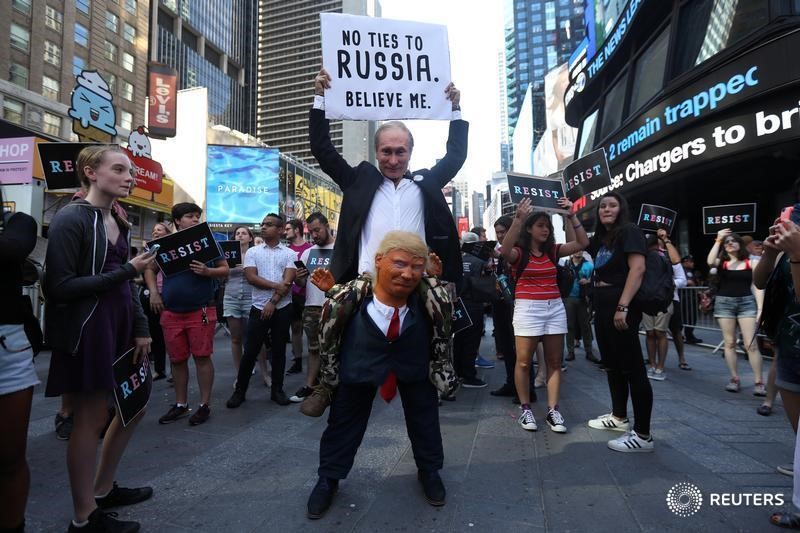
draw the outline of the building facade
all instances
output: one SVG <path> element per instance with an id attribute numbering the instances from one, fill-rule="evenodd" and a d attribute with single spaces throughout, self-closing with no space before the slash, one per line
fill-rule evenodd
<path id="1" fill-rule="evenodd" d="M 168 65 L 178 71 L 178 89 L 187 89 L 203 86 L 208 88 L 208 107 L 209 121 L 248 134 L 255 134 L 255 106 L 256 100 L 255 65 L 257 0 L 152 0 L 150 44 L 150 60 Z"/>
<path id="2" fill-rule="evenodd" d="M 257 46 L 257 136 L 261 141 L 277 148 L 304 163 L 316 167 L 317 163 L 310 151 L 308 140 L 308 112 L 312 103 L 314 78 L 322 66 L 322 55 L 320 33 L 320 13 L 328 12 L 379 16 L 374 0 L 258 0 Z M 374 160 L 374 149 L 372 143 L 375 123 L 358 121 L 331 121 L 331 140 L 338 150 L 352 165 L 364 160 Z"/>

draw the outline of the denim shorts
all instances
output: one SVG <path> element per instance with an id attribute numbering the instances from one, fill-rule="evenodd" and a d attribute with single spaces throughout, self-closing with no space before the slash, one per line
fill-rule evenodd
<path id="1" fill-rule="evenodd" d="M 2 324 L 0 328 L 0 395 L 10 394 L 33 386 L 39 383 L 33 361 L 33 354 L 29 342 L 22 325 L 10 325 Z"/>
<path id="2" fill-rule="evenodd" d="M 252 307 L 252 298 L 247 298 L 243 299 L 234 297 L 230 297 L 226 295 L 223 299 L 223 317 L 228 317 L 246 319 L 249 317 L 250 308 Z"/>
<path id="3" fill-rule="evenodd" d="M 800 393 L 800 352 L 794 344 L 794 340 L 788 335 L 779 333 L 776 343 L 777 345 L 777 356 L 776 363 L 777 367 L 776 384 L 778 387 L 795 393 Z"/>
<path id="4" fill-rule="evenodd" d="M 714 318 L 756 318 L 757 314 L 757 305 L 754 295 L 735 297 L 721 296 L 717 295 L 715 298 L 714 309 Z"/>

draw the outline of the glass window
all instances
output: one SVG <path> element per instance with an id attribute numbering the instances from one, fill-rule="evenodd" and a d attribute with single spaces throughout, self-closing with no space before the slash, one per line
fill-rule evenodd
<path id="1" fill-rule="evenodd" d="M 133 118 L 131 113 L 123 110 L 120 115 L 120 126 L 124 129 L 130 131 L 132 128 L 132 118 Z"/>
<path id="2" fill-rule="evenodd" d="M 23 102 L 6 97 L 3 99 L 3 119 L 18 124 L 23 124 L 24 106 Z"/>
<path id="3" fill-rule="evenodd" d="M 87 15 L 89 15 L 90 11 L 90 8 L 91 0 L 75 0 L 75 4 L 77 9 Z"/>
<path id="4" fill-rule="evenodd" d="M 136 31 L 135 27 L 127 23 L 123 23 L 123 38 L 130 43 L 133 44 L 135 43 Z"/>
<path id="5" fill-rule="evenodd" d="M 600 138 L 603 138 L 618 128 L 621 123 L 627 82 L 627 71 L 616 83 L 606 95 L 603 107 L 602 123 L 601 134 Z"/>
<path id="6" fill-rule="evenodd" d="M 62 32 L 63 24 L 63 14 L 52 7 L 48 5 L 46 8 L 46 18 L 45 22 L 47 27 L 52 29 L 60 33 Z"/>
<path id="7" fill-rule="evenodd" d="M 30 15 L 31 11 L 31 0 L 12 0 L 12 5 L 14 9 L 26 15 Z"/>
<path id="8" fill-rule="evenodd" d="M 123 52 L 122 57 L 122 66 L 128 71 L 133 73 L 135 65 L 135 60 L 134 56 L 126 52 Z"/>
<path id="9" fill-rule="evenodd" d="M 43 132 L 50 135 L 55 136 L 60 136 L 61 130 L 61 117 L 55 114 L 47 112 L 44 112 L 43 121 Z"/>
<path id="10" fill-rule="evenodd" d="M 134 88 L 132 84 L 122 79 L 120 89 L 120 96 L 125 99 L 129 101 L 133 101 L 134 97 Z"/>
<path id="11" fill-rule="evenodd" d="M 116 62 L 117 58 L 117 46 L 107 40 L 104 42 L 103 53 L 104 57 L 110 61 Z"/>
<path id="12" fill-rule="evenodd" d="M 78 23 L 75 23 L 74 39 L 75 43 L 84 47 L 88 47 L 89 32 L 87 28 Z"/>
<path id="13" fill-rule="evenodd" d="M 727 0 L 697 0 L 683 4 L 680 12 L 678 34 L 682 37 L 676 41 L 675 62 L 675 76 L 685 72 L 713 56 L 769 22 L 769 8 L 770 0 L 741 0 L 737 2 L 731 2 Z"/>
<path id="14" fill-rule="evenodd" d="M 19 86 L 27 89 L 29 76 L 28 68 L 20 64 L 11 62 L 9 68 L 9 81 Z"/>
<path id="15" fill-rule="evenodd" d="M 11 46 L 18 49 L 26 52 L 29 50 L 30 38 L 30 31 L 17 24 L 13 23 L 11 24 L 10 39 Z"/>
<path id="16" fill-rule="evenodd" d="M 133 15 L 137 14 L 136 13 L 137 7 L 137 0 L 125 0 L 125 8 L 127 12 Z"/>
<path id="17" fill-rule="evenodd" d="M 43 55 L 44 61 L 49 63 L 55 66 L 61 66 L 61 50 L 59 46 L 52 42 L 47 39 L 44 44 L 44 53 Z"/>
<path id="18" fill-rule="evenodd" d="M 73 57 L 73 75 L 78 76 L 85 68 L 86 60 L 81 57 L 77 55 Z"/>
<path id="19" fill-rule="evenodd" d="M 42 80 L 42 95 L 51 100 L 58 102 L 60 99 L 60 85 L 59 81 L 50 77 L 45 75 Z"/>
<path id="20" fill-rule="evenodd" d="M 116 81 L 117 79 L 115 75 L 111 74 L 105 74 L 104 78 L 108 84 L 109 90 L 110 93 L 115 94 L 116 85 Z"/>
<path id="21" fill-rule="evenodd" d="M 597 124 L 598 110 L 595 110 L 585 118 L 582 125 L 580 133 L 578 157 L 582 157 L 591 151 L 594 145 L 594 142 Z"/>
<path id="22" fill-rule="evenodd" d="M 663 87 L 665 68 L 668 49 L 669 25 L 661 34 L 637 60 L 634 72 L 634 79 L 629 109 L 632 113 L 637 110 Z"/>
<path id="23" fill-rule="evenodd" d="M 116 33 L 118 30 L 118 16 L 110 12 L 106 11 L 105 18 L 105 25 L 107 29 Z"/>

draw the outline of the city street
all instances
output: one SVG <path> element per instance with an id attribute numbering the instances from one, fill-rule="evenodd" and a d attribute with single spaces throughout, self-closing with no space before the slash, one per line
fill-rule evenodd
<path id="1" fill-rule="evenodd" d="M 380 531 L 657 531 L 769 531 L 768 516 L 774 506 L 710 506 L 710 493 L 781 493 L 787 504 L 791 501 L 792 479 L 775 472 L 775 465 L 792 461 L 794 436 L 779 402 L 769 418 L 755 414 L 760 402 L 746 385 L 738 395 L 723 390 L 727 375 L 721 357 L 705 348 L 689 347 L 687 358 L 694 371 L 680 371 L 671 346 L 665 382 L 653 382 L 655 454 L 624 454 L 607 450 L 605 441 L 619 435 L 586 428 L 587 419 L 609 411 L 609 396 L 604 373 L 585 360 L 581 349 L 565 376 L 561 409 L 570 432 L 564 435 L 552 433 L 543 421 L 545 405 L 543 388 L 533 409 L 540 427 L 537 433 L 527 433 L 516 424 L 517 408 L 507 399 L 488 395 L 505 378 L 501 361 L 494 370 L 478 370 L 490 385 L 483 389 L 461 389 L 456 402 L 446 402 L 440 410 L 446 464 L 442 475 L 448 491 L 447 506 L 435 509 L 425 502 L 416 474 L 400 403 L 375 402 L 371 423 L 350 477 L 342 483 L 331 509 L 320 521 L 309 521 L 305 515 L 306 499 L 316 480 L 318 442 L 326 421 L 302 416 L 295 405 L 282 408 L 271 402 L 259 376 L 253 376 L 247 402 L 236 411 L 224 408 L 233 379 L 228 338 L 219 332 L 216 341 L 216 381 L 210 421 L 192 428 L 185 419 L 163 427 L 156 422 L 173 400 L 173 389 L 164 381 L 156 382 L 147 412 L 123 460 L 117 480 L 125 486 L 152 485 L 156 493 L 151 500 L 133 507 L 117 509 L 121 518 L 141 521 L 144 531 Z M 59 400 L 43 397 L 41 385 L 35 393 L 28 447 L 32 481 L 27 517 L 29 531 L 64 531 L 71 517 L 71 505 L 64 458 L 66 443 L 56 439 L 52 424 Z M 686 519 L 673 514 L 666 505 L 667 491 L 678 482 L 694 483 L 703 493 L 703 507 Z M 483 340 L 481 353 L 493 360 L 491 321 L 487 319 L 487 335 Z M 300 376 L 289 376 L 285 388 L 290 395 L 302 384 Z M 46 377 L 49 353 L 36 359 L 40 377 Z M 742 384 L 753 383 L 748 364 L 741 360 Z M 194 383 L 190 390 L 190 402 L 198 401 Z"/>

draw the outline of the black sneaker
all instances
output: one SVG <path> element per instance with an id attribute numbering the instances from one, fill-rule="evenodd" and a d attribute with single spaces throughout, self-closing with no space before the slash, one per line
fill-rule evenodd
<path id="1" fill-rule="evenodd" d="M 116 519 L 117 513 L 113 512 L 107 513 L 98 508 L 88 516 L 88 524 L 82 527 L 77 527 L 71 521 L 68 529 L 68 533 L 134 533 L 140 531 L 140 523 L 133 521 L 124 521 Z"/>
<path id="2" fill-rule="evenodd" d="M 312 491 L 309 497 L 307 505 L 307 516 L 311 519 L 317 519 L 321 518 L 331 505 L 333 498 L 338 489 L 338 480 L 324 477 L 320 477 Z"/>
<path id="3" fill-rule="evenodd" d="M 513 397 L 516 393 L 515 388 L 512 384 L 505 383 L 499 388 L 490 392 L 491 396 L 506 397 Z"/>
<path id="4" fill-rule="evenodd" d="M 685 343 L 690 344 L 700 344 L 704 341 L 702 339 L 692 336 L 693 337 L 688 337 L 685 339 Z"/>
<path id="5" fill-rule="evenodd" d="M 279 405 L 284 406 L 288 405 L 292 403 L 282 390 L 274 390 L 271 394 L 271 400 Z"/>
<path id="6" fill-rule="evenodd" d="M 418 471 L 418 479 L 422 485 L 426 499 L 431 506 L 442 506 L 445 504 L 446 494 L 445 488 L 441 479 L 437 471 L 431 472 Z"/>
<path id="7" fill-rule="evenodd" d="M 197 409 L 193 415 L 189 419 L 189 424 L 193 426 L 198 425 L 204 423 L 209 419 L 210 415 L 210 409 L 207 404 L 201 404 Z"/>
<path id="8" fill-rule="evenodd" d="M 243 393 L 235 389 L 231 396 L 226 403 L 226 407 L 231 409 L 239 407 L 246 399 L 244 393 Z"/>
<path id="9" fill-rule="evenodd" d="M 106 509 L 123 506 L 136 504 L 151 498 L 154 490 L 150 487 L 128 488 L 121 487 L 114 481 L 112 490 L 105 497 L 95 497 L 95 501 L 100 509 Z"/>
<path id="10" fill-rule="evenodd" d="M 462 381 L 462 386 L 466 388 L 483 388 L 487 386 L 487 383 L 480 379 L 476 378 L 464 378 Z"/>
<path id="11" fill-rule="evenodd" d="M 174 404 L 165 415 L 158 419 L 159 424 L 168 424 L 174 422 L 183 417 L 188 415 L 188 406 L 179 406 L 176 404 Z"/>
<path id="12" fill-rule="evenodd" d="M 301 373 L 302 371 L 302 360 L 300 359 L 294 359 L 292 364 L 291 366 L 286 372 L 287 375 Z"/>
<path id="13" fill-rule="evenodd" d="M 69 440 L 74 424 L 74 416 L 71 414 L 65 417 L 58 412 L 55 417 L 55 429 L 58 440 Z"/>
<path id="14" fill-rule="evenodd" d="M 289 398 L 290 402 L 294 403 L 298 403 L 302 402 L 305 398 L 313 393 L 313 389 L 311 387 L 303 386 L 291 397 Z"/>

